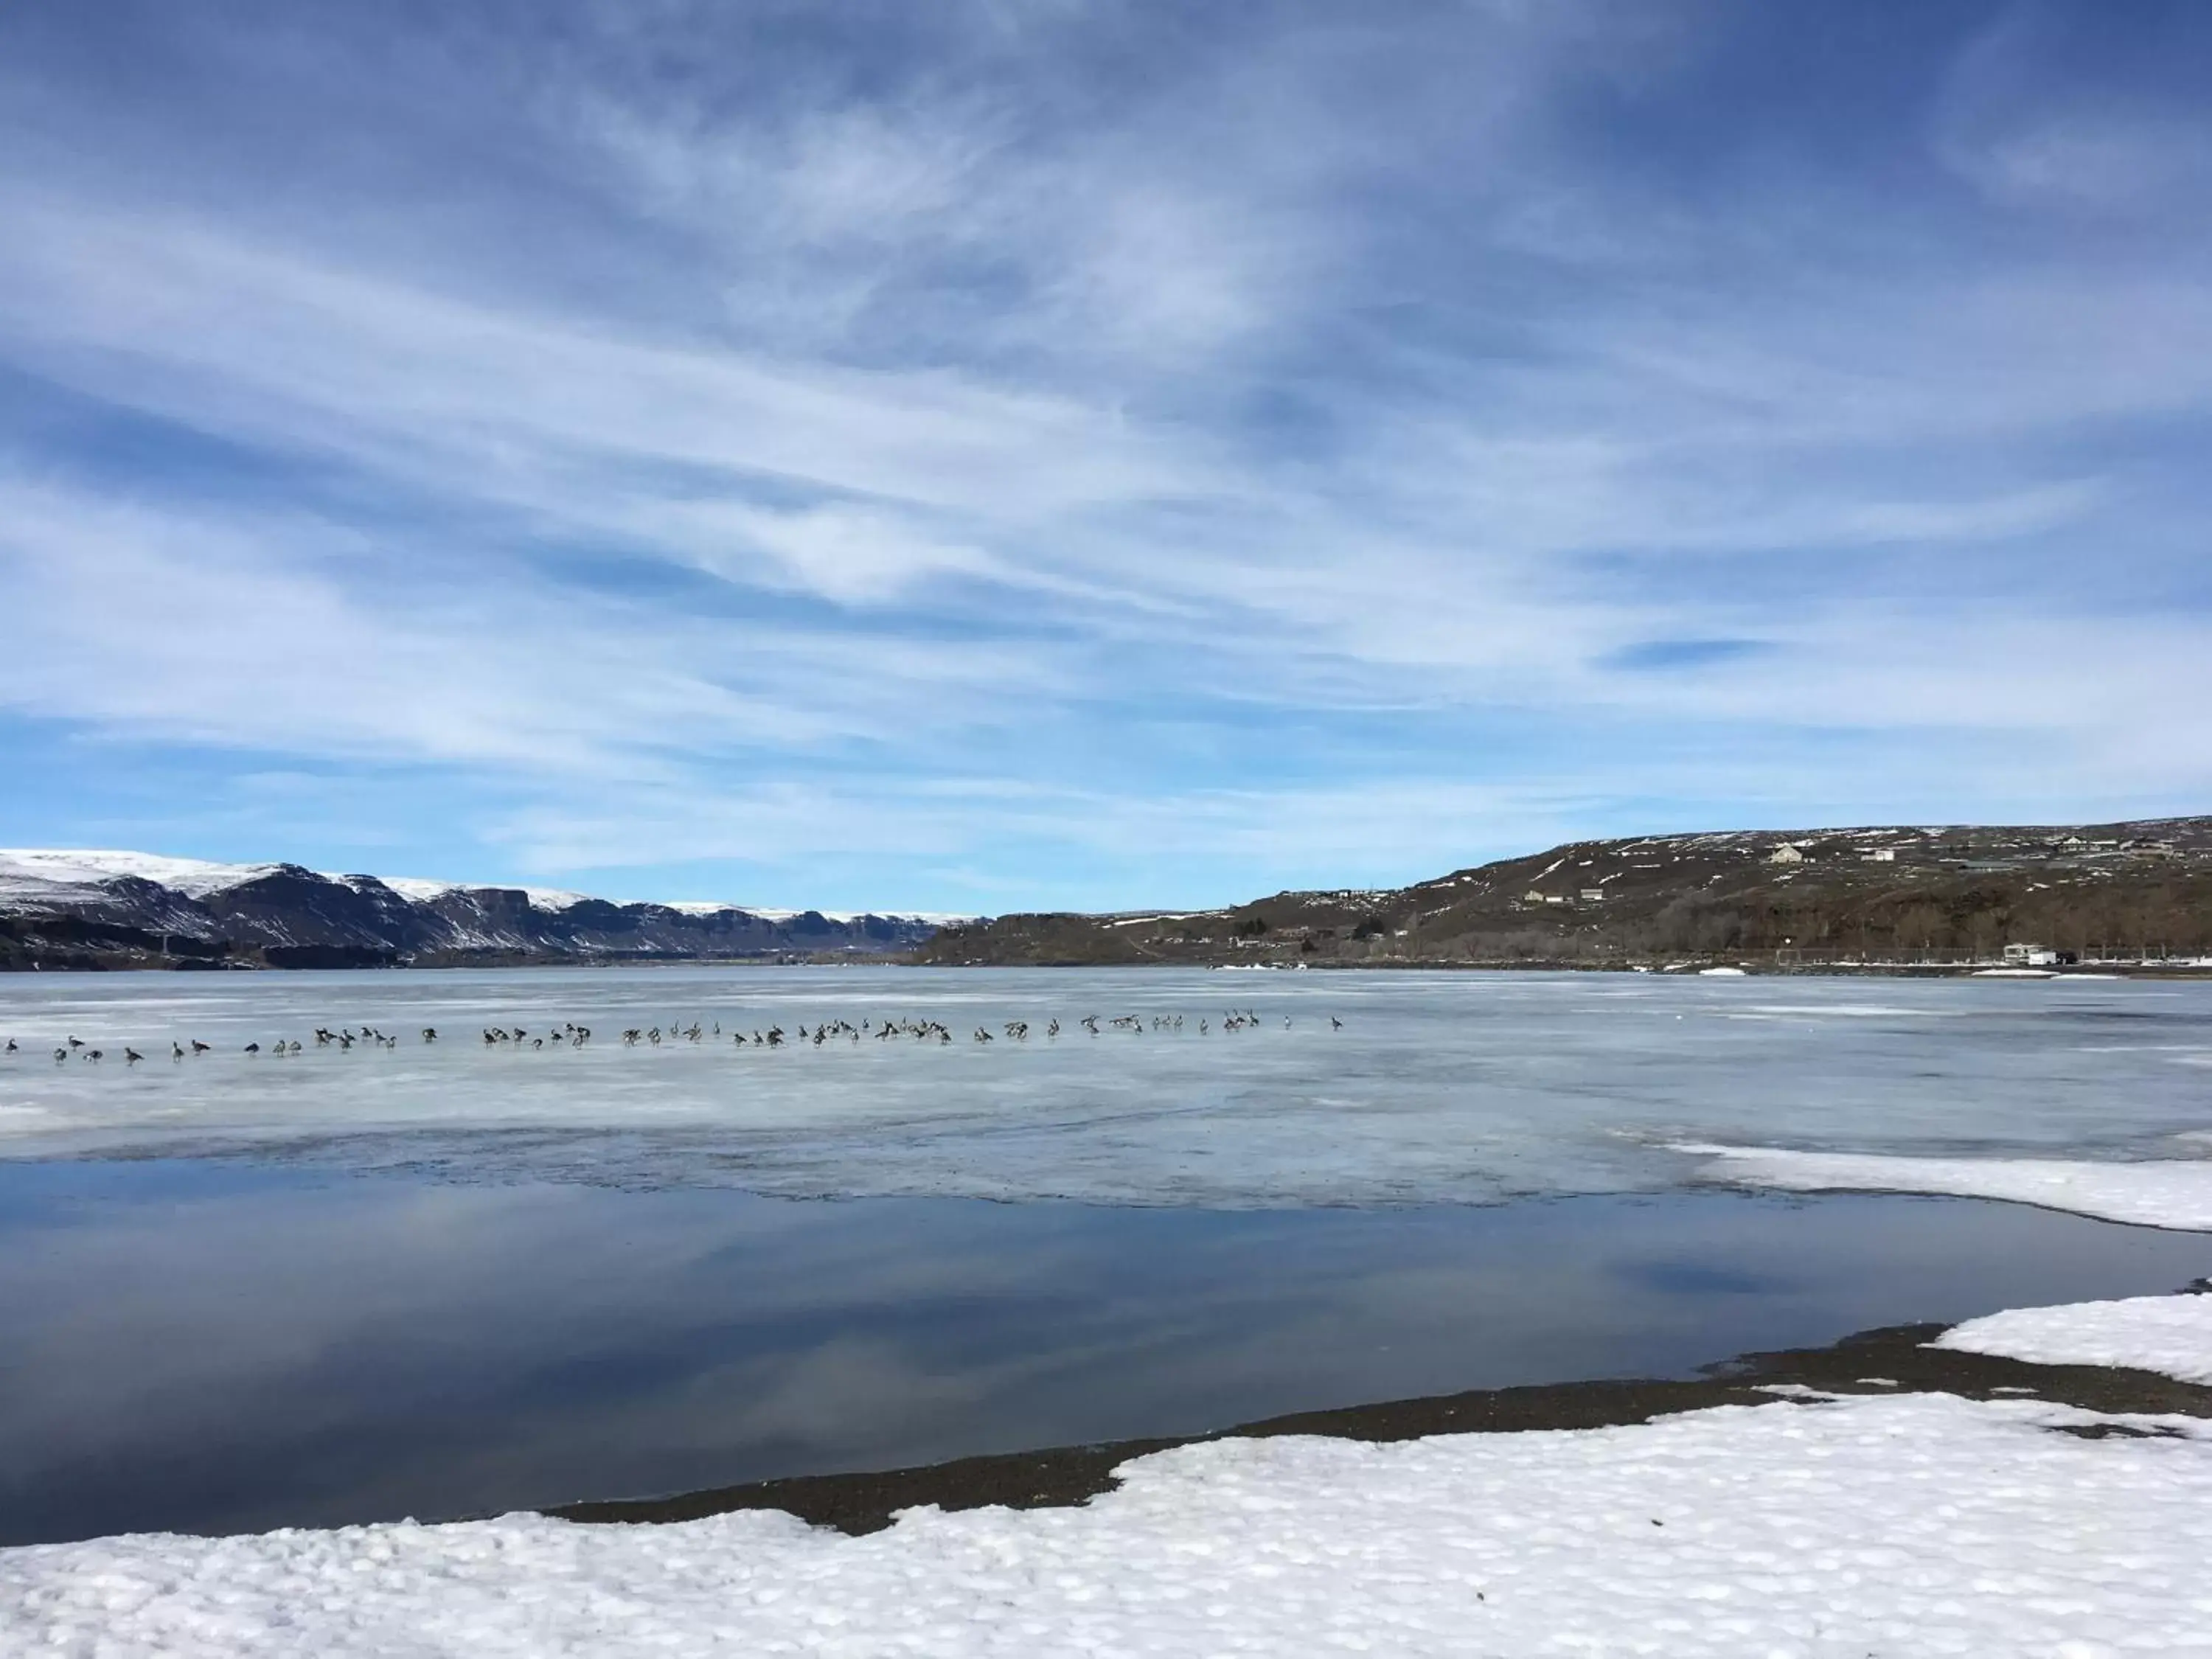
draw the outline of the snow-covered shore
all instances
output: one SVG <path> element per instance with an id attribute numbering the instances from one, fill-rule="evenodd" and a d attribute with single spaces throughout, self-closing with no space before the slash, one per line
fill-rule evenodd
<path id="1" fill-rule="evenodd" d="M 2212 1425 L 2193 1419 L 2128 1419 L 2151 1435 L 2089 1440 L 2057 1430 L 2110 1427 L 2118 1420 L 2033 1401 L 1978 1402 L 1929 1395 L 1717 1408 L 1626 1429 L 1433 1438 L 1383 1445 L 1316 1438 L 1206 1442 L 1131 1462 L 1122 1487 L 1079 1510 L 912 1511 L 890 1530 L 853 1540 L 757 1510 L 667 1527 L 589 1527 L 528 1516 L 441 1527 L 382 1526 L 216 1540 L 141 1536 L 12 1552 L 0 1573 L 0 1646 L 20 1655 L 388 1655 L 1263 1653 L 2067 1654 L 2212 1651 Z"/>

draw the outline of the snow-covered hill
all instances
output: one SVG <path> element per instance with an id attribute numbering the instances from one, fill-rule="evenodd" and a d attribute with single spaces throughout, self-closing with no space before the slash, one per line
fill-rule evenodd
<path id="1" fill-rule="evenodd" d="M 921 943 L 950 917 L 758 909 L 723 903 L 617 903 L 566 890 L 319 872 L 289 863 L 228 864 L 117 850 L 0 848 L 0 967 L 449 965 L 460 963 L 893 954 Z"/>

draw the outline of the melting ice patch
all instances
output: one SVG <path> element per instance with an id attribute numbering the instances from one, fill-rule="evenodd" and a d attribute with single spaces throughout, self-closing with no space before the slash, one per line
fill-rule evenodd
<path id="1" fill-rule="evenodd" d="M 674 1526 L 582 1526 L 526 1516 L 433 1527 L 398 1524 L 215 1539 L 147 1534 L 0 1553 L 0 1647 L 27 1655 L 98 1650 L 118 1659 L 410 1651 L 611 1656 L 705 1652 L 993 1654 L 1364 1651 L 1531 1655 L 1658 1651 L 1705 1655 L 2200 1651 L 2212 1620 L 2212 1439 L 2196 1419 L 2126 1419 L 2159 1435 L 2091 1440 L 2053 1431 L 2118 1421 L 2035 1401 L 1881 1395 L 1707 1411 L 1629 1428 L 1441 1437 L 1381 1445 L 1313 1438 L 1213 1441 L 1126 1463 L 1121 1487 L 1075 1510 L 908 1510 L 890 1530 L 851 1540 L 775 1512 L 741 1512 Z"/>
<path id="2" fill-rule="evenodd" d="M 2124 1223 L 2188 1231 L 2212 1231 L 2212 1159 L 2108 1162 L 2054 1159 L 1916 1158 L 1677 1142 L 1673 1151 L 1713 1160 L 1702 1173 L 1707 1177 L 1747 1186 L 1797 1191 L 1848 1190 L 1920 1193 L 1990 1198 L 2031 1204 Z"/>

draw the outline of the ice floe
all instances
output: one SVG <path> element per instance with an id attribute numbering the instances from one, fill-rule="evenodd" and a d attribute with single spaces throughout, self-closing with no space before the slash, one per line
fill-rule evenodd
<path id="1" fill-rule="evenodd" d="M 2212 1159 L 2112 1162 L 2035 1158 L 1946 1158 L 1817 1152 L 1711 1144 L 1675 1143 L 1671 1150 L 1713 1160 L 1701 1173 L 1706 1177 L 1749 1187 L 1797 1191 L 1888 1191 L 1987 1198 L 2021 1202 L 2130 1224 L 2189 1231 L 2212 1231 Z"/>
<path id="2" fill-rule="evenodd" d="M 1930 1346 L 2051 1364 L 2130 1367 L 2159 1373 L 2186 1382 L 2212 1386 L 2212 1294 L 2147 1297 L 2008 1310 L 1966 1322 L 1946 1332 Z"/>
<path id="3" fill-rule="evenodd" d="M 1382 1445 L 1313 1438 L 1217 1441 L 1126 1464 L 1123 1486 L 1078 1510 L 908 1511 L 888 1531 L 852 1540 L 772 1512 L 743 1512 L 680 1525 L 590 1527 L 524 1516 L 444 1526 L 384 1525 L 218 1539 L 141 1535 L 0 1553 L 0 1646 L 12 1654 L 137 1656 L 803 1653 L 952 1655 L 1109 1653 L 1806 1654 L 2205 1652 L 2212 1614 L 2212 1437 L 2196 1419 L 2130 1419 L 2161 1434 L 2091 1439 L 2055 1431 L 2115 1421 L 2040 1401 L 1877 1396 L 1722 1408 L 1621 1429 L 1443 1437 Z"/>

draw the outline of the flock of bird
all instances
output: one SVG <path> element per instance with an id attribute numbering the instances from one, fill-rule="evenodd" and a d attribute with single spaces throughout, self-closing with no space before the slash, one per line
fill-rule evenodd
<path id="1" fill-rule="evenodd" d="M 903 1017 L 879 1020 L 834 1018 L 787 1034 L 780 1023 L 728 1033 L 735 1047 L 823 1046 L 836 1039 L 857 1045 L 865 1038 L 878 1042 L 907 1041 L 946 1046 L 955 1042 L 954 1033 L 943 1021 Z M 592 1041 L 592 1028 L 568 1021 L 542 1030 L 492 1026 L 482 1028 L 482 1042 L 485 1048 L 580 1048 Z M 623 1030 L 620 1040 L 624 1048 L 720 1040 L 725 1034 L 719 1018 L 709 1027 L 696 1018 Z M 1184 1032 L 1184 1015 L 1099 1015 L 1077 1018 L 1073 1024 L 1095 1039 L 1109 1030 L 1135 1034 Z M 317 1027 L 313 1033 L 313 1047 L 349 1051 L 358 1045 L 388 1049 L 400 1046 L 400 1036 L 364 1024 L 359 1029 Z M 1032 1034 L 1029 1021 L 1016 1019 L 1003 1022 L 996 1036 L 988 1026 L 977 1025 L 969 1039 L 972 1043 L 1026 1042 Z M 103 1061 L 107 1052 L 72 1035 L 51 1052 L 56 1063 Z M 248 1042 L 240 1051 L 245 1055 L 293 1056 L 304 1052 L 301 1041 L 283 1038 L 269 1045 Z M 1257 1030 L 1264 1022 L 1249 1009 L 1228 1011 L 1218 1022 L 1224 1034 Z M 213 1045 L 196 1038 L 171 1042 L 171 1060 L 179 1064 L 213 1052 Z M 125 1066 L 141 1064 L 148 1056 L 126 1045 L 120 1049 Z M 1063 1034 L 1061 1020 L 1053 1017 L 1042 1033 L 1048 1041 Z M 419 1042 L 434 1045 L 441 1038 L 436 1027 L 420 1027 Z M 1200 1017 L 1195 1024 L 1198 1036 L 1212 1036 L 1216 1024 L 1211 1017 Z M 21 1052 L 16 1039 L 8 1038 L 0 1055 L 14 1057 Z M 1329 1016 L 1329 1029 L 1342 1030 L 1342 1019 Z M 1282 1028 L 1292 1029 L 1293 1019 L 1285 1015 Z"/>

